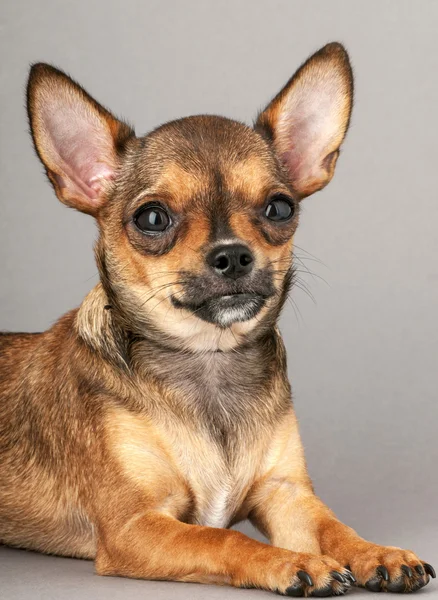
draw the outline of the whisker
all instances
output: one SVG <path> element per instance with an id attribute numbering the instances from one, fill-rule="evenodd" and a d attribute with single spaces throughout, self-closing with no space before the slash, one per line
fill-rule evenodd
<path id="1" fill-rule="evenodd" d="M 94 278 L 94 277 L 99 276 L 99 272 L 96 272 L 96 273 L 90 276 L 89 278 L 85 279 L 85 282 L 87 282 Z"/>
<path id="2" fill-rule="evenodd" d="M 300 264 L 312 277 L 315 275 L 308 267 L 301 258 L 294 254 L 293 256 L 294 260 L 297 260 Z"/>
<path id="3" fill-rule="evenodd" d="M 161 291 L 169 287 L 186 283 L 188 282 L 183 281 L 175 281 L 173 282 L 167 283 L 160 286 L 157 288 L 159 289 L 155 288 L 151 291 L 154 291 L 155 293 L 148 297 L 145 302 L 142 303 L 139 307 L 140 309 L 144 307 L 146 303 L 150 301 L 152 299 Z"/>
<path id="4" fill-rule="evenodd" d="M 317 304 L 316 299 L 310 290 L 305 286 L 304 282 L 300 281 L 301 280 L 297 280 L 293 282 L 293 286 L 296 287 L 306 294 L 312 301 L 316 306 Z"/>
<path id="5" fill-rule="evenodd" d="M 301 256 L 297 253 L 294 250 L 292 253 L 293 257 L 298 259 L 298 258 L 304 261 L 315 262 L 319 263 L 320 264 L 326 268 L 330 268 L 327 265 L 320 260 L 316 258 L 305 256 Z"/>
<path id="6" fill-rule="evenodd" d="M 233 337 L 236 343 L 236 347 L 235 348 L 231 348 L 231 350 L 235 352 L 236 354 L 240 355 L 240 353 L 238 350 L 238 348 L 239 344 L 237 339 L 231 327 L 230 326 L 229 330 Z"/>
<path id="7" fill-rule="evenodd" d="M 305 271 L 303 271 L 299 269 L 293 269 L 298 273 L 307 274 L 314 278 L 318 279 L 325 283 L 329 288 L 331 288 L 330 284 L 326 281 L 326 279 L 319 275 L 315 273 L 313 273 L 307 270 Z"/>
<path id="8" fill-rule="evenodd" d="M 317 257 L 296 244 L 294 244 L 294 247 L 305 253 L 314 260 L 320 263 L 326 267 L 328 268 L 326 264 Z"/>
<path id="9" fill-rule="evenodd" d="M 294 312 L 298 325 L 300 325 L 300 321 L 298 317 L 298 314 L 300 317 L 302 322 L 304 323 L 304 320 L 301 312 L 296 302 L 289 296 L 288 296 L 287 300 L 289 301 L 294 311 Z"/>
<path id="10" fill-rule="evenodd" d="M 150 312 L 152 313 L 161 303 L 171 298 L 172 294 L 168 294 L 167 296 L 163 298 L 154 306 Z"/>

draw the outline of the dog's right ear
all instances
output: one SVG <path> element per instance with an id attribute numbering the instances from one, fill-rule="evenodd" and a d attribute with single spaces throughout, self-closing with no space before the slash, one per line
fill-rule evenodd
<path id="1" fill-rule="evenodd" d="M 92 98 L 76 83 L 64 73 L 47 64 L 40 63 L 32 66 L 27 87 L 27 105 L 30 125 L 35 147 L 58 197 L 64 204 L 95 216 L 103 205 L 117 169 L 120 155 L 128 139 L 134 136 L 133 130 L 126 124 L 118 120 Z"/>

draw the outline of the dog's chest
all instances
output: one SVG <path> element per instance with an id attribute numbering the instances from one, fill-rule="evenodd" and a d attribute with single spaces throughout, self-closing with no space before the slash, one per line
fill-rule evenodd
<path id="1" fill-rule="evenodd" d="M 222 482 L 218 481 L 218 485 L 214 487 L 204 488 L 201 502 L 199 502 L 193 516 L 193 521 L 201 525 L 222 528 L 228 526 L 233 516 L 238 510 L 242 495 L 242 482 L 237 482 L 230 479 Z"/>
<path id="2" fill-rule="evenodd" d="M 200 524 L 217 527 L 227 526 L 240 509 L 261 465 L 263 452 L 275 415 L 267 411 L 270 390 L 263 365 L 263 358 L 258 352 L 247 355 L 229 355 L 201 356 L 195 361 L 188 355 L 177 356 L 172 359 L 155 353 L 147 358 L 149 381 L 160 381 L 160 386 L 147 385 L 144 399 L 145 413 L 142 417 L 131 414 L 119 415 L 111 420 L 116 424 L 118 453 L 124 467 L 138 484 L 142 481 L 149 494 L 155 492 L 157 505 L 177 518 Z"/>
<path id="3" fill-rule="evenodd" d="M 259 443 L 264 424 L 258 420 L 256 405 L 262 394 L 263 383 L 260 377 L 260 369 L 257 375 L 248 367 L 236 362 L 235 358 L 219 354 L 213 358 L 207 357 L 199 361 L 197 367 L 183 377 L 175 370 L 173 382 L 175 392 L 188 409 L 181 429 L 180 448 L 185 445 L 185 452 L 178 452 L 179 466 L 194 493 L 192 522 L 213 527 L 226 527 L 238 511 L 253 481 L 259 460 Z M 187 445 L 187 434 L 191 439 Z"/>
<path id="4" fill-rule="evenodd" d="M 180 462 L 180 467 L 193 494 L 193 503 L 190 521 L 203 525 L 215 527 L 227 527 L 235 515 L 239 513 L 256 476 L 256 472 L 260 469 L 261 453 L 257 444 L 252 445 L 248 443 L 246 448 L 241 448 L 239 454 L 231 460 L 213 440 L 203 439 L 199 444 L 199 452 L 188 453 L 184 460 Z"/>
<path id="5" fill-rule="evenodd" d="M 227 526 L 231 518 L 230 509 L 230 497 L 231 493 L 229 488 L 226 486 L 219 490 L 212 490 L 213 493 L 207 505 L 198 510 L 197 521 L 200 524 L 208 526 L 222 528 Z"/>
<path id="6" fill-rule="evenodd" d="M 126 409 L 118 408 L 109 415 L 107 429 L 112 454 L 123 473 L 123 479 L 131 481 L 133 490 L 143 489 L 146 496 L 156 509 L 188 522 L 217 527 L 226 527 L 239 511 L 252 484 L 260 464 L 262 454 L 260 443 L 244 448 L 232 458 L 224 450 L 206 431 L 169 419 L 158 422 L 147 417 L 134 414 Z"/>

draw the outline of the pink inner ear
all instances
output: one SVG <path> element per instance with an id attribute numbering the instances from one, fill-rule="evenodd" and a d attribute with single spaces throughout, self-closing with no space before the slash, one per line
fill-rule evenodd
<path id="1" fill-rule="evenodd" d="M 338 147 L 341 139 L 344 98 L 344 87 L 338 77 L 332 74 L 331 76 L 318 78 L 307 81 L 299 82 L 299 87 L 291 91 L 281 108 L 277 125 L 276 142 L 282 160 L 288 169 L 292 180 L 298 189 L 313 181 L 316 185 L 325 178 L 324 160 L 327 155 Z"/>
<path id="2" fill-rule="evenodd" d="M 107 124 L 99 115 L 86 108 L 85 102 L 74 101 L 60 105 L 55 102 L 47 103 L 42 112 L 42 119 L 46 136 L 46 150 L 50 159 L 50 163 L 56 170 L 57 179 L 62 188 L 66 188 L 74 197 L 81 197 L 85 200 L 96 202 L 109 181 L 114 178 L 114 159 L 113 140 Z"/>

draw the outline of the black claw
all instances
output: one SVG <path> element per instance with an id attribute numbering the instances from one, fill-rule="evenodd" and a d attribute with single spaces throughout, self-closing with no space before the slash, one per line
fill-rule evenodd
<path id="1" fill-rule="evenodd" d="M 386 567 L 382 565 L 380 565 L 376 570 L 382 577 L 386 582 L 388 582 L 390 578 L 389 577 L 389 573 Z"/>
<path id="2" fill-rule="evenodd" d="M 336 571 L 331 571 L 330 574 L 333 578 L 333 579 L 337 580 L 337 581 L 345 584 L 346 582 L 346 578 L 340 573 Z"/>
<path id="3" fill-rule="evenodd" d="M 352 583 L 356 583 L 357 580 L 356 579 L 351 571 L 349 570 L 346 574 L 345 572 L 345 577 L 347 577 Z"/>
<path id="4" fill-rule="evenodd" d="M 428 574 L 434 579 L 436 578 L 436 573 L 434 569 L 431 565 L 427 563 L 423 563 L 425 571 Z"/>
<path id="5" fill-rule="evenodd" d="M 365 584 L 365 588 L 373 592 L 380 592 L 381 590 L 381 578 L 379 577 L 375 577 L 375 578 L 368 580 Z"/>
<path id="6" fill-rule="evenodd" d="M 285 594 L 290 597 L 303 597 L 304 595 L 304 591 L 301 585 L 302 584 L 296 584 L 287 588 Z"/>
<path id="7" fill-rule="evenodd" d="M 405 565 L 402 565 L 401 568 L 402 572 L 409 578 L 411 578 L 413 574 L 412 570 L 409 566 Z"/>
<path id="8" fill-rule="evenodd" d="M 347 577 L 354 583 L 356 583 L 356 579 L 353 574 L 352 571 L 351 566 L 348 564 L 343 568 L 347 570 L 346 577 Z"/>
<path id="9" fill-rule="evenodd" d="M 420 576 L 423 576 L 424 574 L 424 570 L 422 566 L 423 565 L 418 565 L 414 567 L 416 568 L 415 569 Z"/>
<path id="10" fill-rule="evenodd" d="M 326 587 L 313 590 L 310 595 L 313 597 L 325 597 L 332 596 L 333 594 L 333 590 L 331 586 L 331 585 L 326 586 Z"/>
<path id="11" fill-rule="evenodd" d="M 309 586 L 314 586 L 313 581 L 310 575 L 306 572 L 302 570 L 299 570 L 297 573 L 298 578 Z"/>

